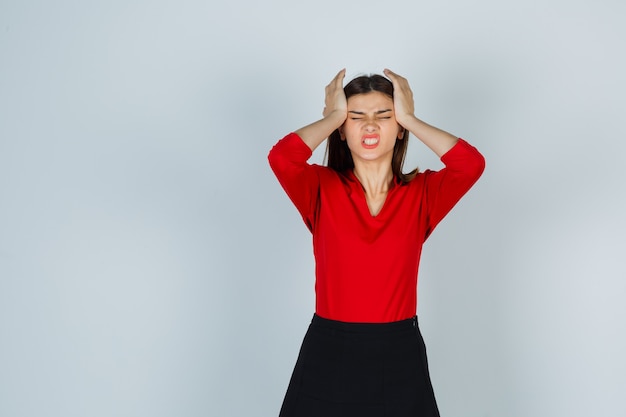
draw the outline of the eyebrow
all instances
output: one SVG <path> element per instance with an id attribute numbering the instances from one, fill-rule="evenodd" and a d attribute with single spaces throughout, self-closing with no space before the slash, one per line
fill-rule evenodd
<path id="1" fill-rule="evenodd" d="M 375 112 L 375 114 L 380 114 L 392 111 L 391 109 L 383 109 L 385 110 L 380 110 Z M 365 115 L 367 113 L 360 111 L 349 111 L 349 113 L 361 115 Z"/>

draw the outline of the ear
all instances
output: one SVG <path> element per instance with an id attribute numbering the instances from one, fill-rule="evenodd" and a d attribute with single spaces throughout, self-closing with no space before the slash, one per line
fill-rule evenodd
<path id="1" fill-rule="evenodd" d="M 339 133 L 340 135 L 340 139 L 343 141 L 347 140 L 346 139 L 344 132 L 343 125 L 342 126 L 338 128 Z"/>
<path id="2" fill-rule="evenodd" d="M 405 129 L 404 128 L 400 126 L 397 137 L 398 141 L 399 140 L 403 139 L 405 133 Z"/>

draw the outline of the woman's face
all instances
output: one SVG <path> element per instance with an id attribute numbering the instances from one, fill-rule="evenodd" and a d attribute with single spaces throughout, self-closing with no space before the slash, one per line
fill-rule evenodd
<path id="1" fill-rule="evenodd" d="M 346 140 L 354 160 L 371 161 L 383 161 L 388 159 L 390 164 L 396 139 L 402 137 L 403 128 L 396 122 L 392 98 L 380 92 L 371 92 L 352 96 L 347 101 L 348 114 L 347 118 L 340 130 L 342 139 Z"/>

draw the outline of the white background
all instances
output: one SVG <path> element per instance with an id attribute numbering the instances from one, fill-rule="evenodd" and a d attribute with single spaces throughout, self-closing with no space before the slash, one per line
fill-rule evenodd
<path id="1" fill-rule="evenodd" d="M 288 1 L 10 1 L 0 2 L 0 416 L 21 416 L 277 416 L 305 329 L 313 312 L 313 264 L 310 235 L 266 164 L 267 151 L 281 136 L 321 116 L 324 85 L 344 66 L 349 78 L 388 67 L 408 78 L 414 90 L 418 117 L 471 141 L 488 159 L 484 176 L 426 242 L 420 275 L 419 318 L 429 351 L 431 372 L 442 415 L 460 417 L 626 416 L 626 309 L 625 216 L 626 5 L 621 1 L 318 1 L 307 3 Z M 442 164 L 412 137 L 406 168 L 439 168 Z"/>

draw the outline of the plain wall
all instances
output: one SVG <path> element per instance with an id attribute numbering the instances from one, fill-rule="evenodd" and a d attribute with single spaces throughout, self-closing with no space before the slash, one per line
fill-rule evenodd
<path id="1" fill-rule="evenodd" d="M 625 3 L 617 0 L 585 1 L 318 1 L 305 3 L 285 1 L 47 1 L 0 2 L 0 416 L 247 416 L 276 416 L 313 308 L 313 261 L 310 235 L 265 162 L 270 147 L 285 134 L 321 117 L 324 87 L 339 69 L 347 67 L 348 78 L 388 67 L 408 78 L 415 94 L 417 116 L 470 141 L 486 156 L 488 166 L 481 180 L 448 216 L 425 245 L 420 273 L 418 314 L 428 348 L 432 376 L 442 415 L 460 417 L 626 416 L 626 336 L 625 191 L 626 111 Z M 440 168 L 440 161 L 412 137 L 406 167 Z M 312 160 L 321 161 L 323 149 Z"/>

